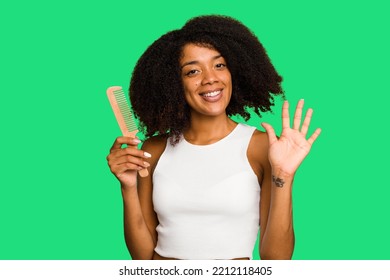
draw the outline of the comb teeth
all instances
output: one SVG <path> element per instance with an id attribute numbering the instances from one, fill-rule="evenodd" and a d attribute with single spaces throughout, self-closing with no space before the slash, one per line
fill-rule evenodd
<path id="1" fill-rule="evenodd" d="M 126 125 L 128 131 L 132 131 L 137 130 L 137 127 L 135 122 L 134 117 L 131 111 L 128 103 L 125 97 L 125 95 L 122 89 L 117 89 L 119 90 L 114 90 L 113 93 L 117 102 L 118 106 L 120 110 Z"/>

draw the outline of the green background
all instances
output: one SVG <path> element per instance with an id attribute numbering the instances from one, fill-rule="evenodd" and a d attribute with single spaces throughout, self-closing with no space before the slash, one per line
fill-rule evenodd
<path id="1" fill-rule="evenodd" d="M 294 259 L 390 259 L 390 248 L 388 160 L 390 156 L 388 142 L 389 82 L 389 5 L 379 1 L 210 1 L 193 1 L 131 1 L 98 3 L 92 1 L 18 1 L 0 4 L 1 37 L 0 66 L 1 71 L 0 220 L 0 259 L 129 259 L 122 233 L 122 203 L 118 183 L 109 171 L 105 158 L 113 141 L 120 133 L 105 94 L 106 87 L 113 85 L 128 86 L 132 68 L 146 47 L 165 32 L 181 27 L 188 18 L 203 14 L 223 14 L 235 17 L 252 29 L 265 46 L 275 66 L 283 77 L 286 95 L 293 105 L 302 97 L 314 111 L 311 131 L 320 126 L 323 132 L 299 170 L 294 183 L 294 212 L 296 239 Z M 280 132 L 280 99 L 273 113 L 263 116 Z M 249 123 L 259 127 L 260 119 L 256 116 Z"/>

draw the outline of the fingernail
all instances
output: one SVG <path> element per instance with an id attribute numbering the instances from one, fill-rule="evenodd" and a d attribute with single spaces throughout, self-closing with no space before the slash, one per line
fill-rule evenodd
<path id="1" fill-rule="evenodd" d="M 150 167 L 150 164 L 147 162 L 143 162 L 144 166 L 146 167 Z"/>
<path id="2" fill-rule="evenodd" d="M 136 138 L 132 140 L 134 141 L 133 142 L 138 144 L 142 142 L 138 139 Z"/>
<path id="3" fill-rule="evenodd" d="M 148 158 L 150 158 L 152 155 L 150 153 L 146 152 L 144 152 L 144 156 Z"/>

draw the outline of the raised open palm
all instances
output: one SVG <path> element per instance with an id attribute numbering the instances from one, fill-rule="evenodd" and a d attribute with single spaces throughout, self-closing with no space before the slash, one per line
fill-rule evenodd
<path id="1" fill-rule="evenodd" d="M 319 135 L 320 135 L 321 129 L 317 128 L 311 136 L 306 140 L 306 136 L 309 128 L 313 110 L 308 109 L 301 127 L 303 105 L 305 104 L 303 99 L 298 102 L 295 113 L 292 127 L 290 127 L 289 107 L 289 103 L 285 101 L 282 108 L 282 131 L 281 135 L 278 139 L 272 126 L 266 123 L 262 123 L 262 125 L 265 129 L 268 135 L 269 141 L 269 160 L 273 170 L 278 170 L 284 173 L 292 175 L 295 173 L 299 166 L 310 151 L 312 145 Z"/>

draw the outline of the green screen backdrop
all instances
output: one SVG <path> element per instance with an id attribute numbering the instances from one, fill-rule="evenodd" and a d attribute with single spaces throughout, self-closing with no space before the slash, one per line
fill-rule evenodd
<path id="1" fill-rule="evenodd" d="M 1 36 L 0 57 L 1 81 L 0 210 L 0 259 L 129 259 L 122 232 L 122 202 L 118 182 L 109 171 L 105 158 L 113 141 L 120 133 L 105 94 L 106 87 L 114 85 L 128 86 L 132 69 L 142 52 L 163 33 L 180 27 L 191 17 L 206 14 L 225 14 L 239 19 L 257 35 L 267 50 L 276 68 L 284 78 L 284 87 L 288 100 L 294 105 L 301 98 L 305 98 L 306 106 L 314 108 L 312 128 L 321 127 L 323 132 L 299 170 L 294 183 L 294 222 L 296 234 L 296 245 L 293 258 L 299 260 L 390 259 L 389 195 L 388 168 L 389 150 L 388 131 L 389 95 L 389 5 L 384 1 L 215 1 L 184 1 L 72 1 L 3 1 L 0 5 Z M 249 123 L 259 128 L 262 120 L 271 122 L 279 133 L 281 100 L 277 99 L 274 113 L 265 114 L 262 119 L 254 115 Z M 254 259 L 260 258 L 255 250 Z"/>

